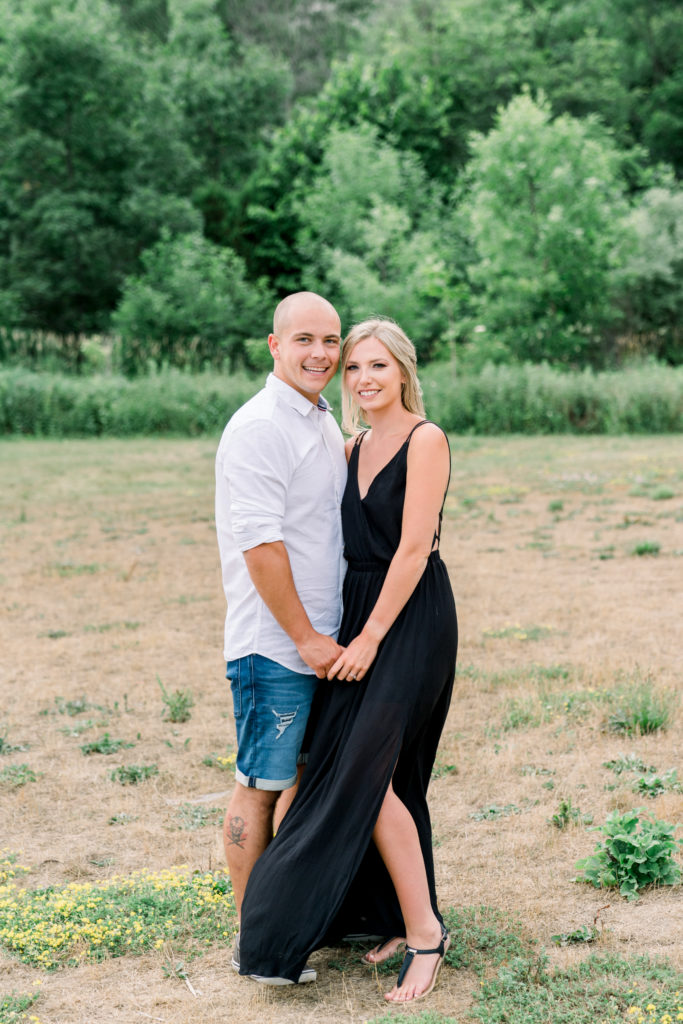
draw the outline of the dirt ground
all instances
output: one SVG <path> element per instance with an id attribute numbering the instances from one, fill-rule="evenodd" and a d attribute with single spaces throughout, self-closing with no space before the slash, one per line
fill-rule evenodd
<path id="1" fill-rule="evenodd" d="M 680 692 L 683 555 L 683 467 L 680 438 L 561 438 L 453 439 L 453 469 L 442 547 L 458 604 L 460 631 L 459 671 L 431 794 L 438 887 L 442 908 L 487 905 L 516 914 L 558 965 L 586 956 L 589 950 L 554 947 L 549 937 L 590 923 L 603 905 L 601 950 L 664 955 L 683 968 L 683 905 L 680 886 L 646 893 L 635 904 L 573 881 L 575 861 L 592 851 L 597 837 L 578 825 L 560 831 L 547 822 L 564 798 L 601 824 L 610 810 L 641 806 L 667 822 L 683 823 L 683 795 L 668 792 L 652 800 L 637 795 L 602 764 L 626 752 L 683 775 L 680 706 L 668 731 L 630 739 L 604 729 L 606 704 L 593 696 L 644 678 L 664 697 Z M 221 651 L 224 607 L 213 521 L 213 439 L 188 440 L 4 441 L 0 449 L 0 584 L 0 736 L 29 750 L 0 762 L 26 761 L 39 776 L 35 783 L 0 791 L 1 848 L 17 853 L 33 870 L 22 884 L 34 887 L 180 865 L 212 870 L 224 864 L 219 825 L 188 831 L 177 823 L 181 803 L 224 808 L 233 777 L 201 762 L 207 754 L 224 754 L 234 738 Z M 319 981 L 299 989 L 267 990 L 234 975 L 225 947 L 214 945 L 187 966 L 191 987 L 164 974 L 164 951 L 44 974 L 36 1014 L 43 1024 L 271 1022 L 361 1022 L 384 1014 L 383 981 L 350 960 L 340 971 L 329 949 L 314 954 Z M 59 714 L 56 699 L 81 699 L 117 710 L 108 731 L 136 744 L 129 757 L 83 756 L 79 745 L 103 732 L 96 727 L 79 737 L 63 732 L 78 721 Z M 478 982 L 473 973 L 446 968 L 427 1006 L 465 1021 Z M 556 711 L 538 724 L 511 726 L 509 712 L 529 701 L 541 710 L 543 686 L 549 694 L 588 694 L 585 717 Z M 0 952 L 0 993 L 32 991 L 39 972 Z M 196 700 L 189 722 L 175 725 L 165 720 L 157 675 L 168 691 L 190 688 Z M 110 769 L 121 761 L 158 764 L 158 777 L 123 789 L 108 779 Z M 480 820 L 483 807 L 516 808 L 494 820 Z M 128 825 L 107 824 L 116 815 L 130 815 Z M 633 554 L 640 544 L 659 554 Z"/>

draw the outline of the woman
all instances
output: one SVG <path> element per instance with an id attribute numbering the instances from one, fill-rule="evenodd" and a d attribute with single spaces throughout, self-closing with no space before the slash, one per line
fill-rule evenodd
<path id="1" fill-rule="evenodd" d="M 344 587 L 344 612 L 339 641 L 345 649 L 318 690 L 308 762 L 299 791 L 272 844 L 257 863 L 249 881 L 242 910 L 240 973 L 284 977 L 296 982 L 309 952 L 349 934 L 374 933 L 387 937 L 362 959 L 373 966 L 408 945 L 398 982 L 384 998 L 395 1003 L 424 998 L 432 989 L 450 940 L 437 907 L 426 791 L 450 700 L 457 647 L 457 624 L 450 582 L 438 552 L 442 507 L 451 469 L 448 442 L 440 428 L 425 420 L 413 345 L 394 321 L 377 318 L 356 325 L 344 341 L 342 356 L 344 426 L 354 434 L 347 444 L 349 476 L 342 504 L 347 572 Z M 358 432 L 360 415 L 371 429 Z"/>

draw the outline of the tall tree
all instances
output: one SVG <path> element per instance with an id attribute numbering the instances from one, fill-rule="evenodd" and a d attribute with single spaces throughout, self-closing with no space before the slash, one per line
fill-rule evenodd
<path id="1" fill-rule="evenodd" d="M 482 290 L 480 318 L 488 333 L 503 341 L 514 356 L 535 361 L 545 359 L 564 365 L 602 364 L 607 356 L 601 341 L 610 316 L 611 254 L 621 234 L 626 204 L 619 175 L 620 157 L 610 138 L 596 122 L 563 115 L 553 120 L 548 103 L 523 93 L 500 112 L 496 127 L 487 135 L 473 138 L 474 157 L 468 170 L 472 184 L 468 202 L 473 239 L 482 260 L 472 273 Z"/>
<path id="2" fill-rule="evenodd" d="M 13 34 L 6 40 L 4 86 L 6 102 L 4 117 L 8 153 L 0 172 L 0 208 L 4 213 L 4 244 L 0 288 L 16 297 L 15 307 L 20 324 L 68 335 L 105 328 L 125 273 L 132 269 L 146 238 L 158 233 L 160 219 L 180 231 L 197 227 L 201 220 L 188 201 L 167 188 L 175 173 L 166 167 L 163 181 L 150 181 L 144 106 L 145 82 L 143 66 L 127 44 L 115 11 L 102 0 L 75 0 L 62 6 L 35 4 L 13 23 Z"/>

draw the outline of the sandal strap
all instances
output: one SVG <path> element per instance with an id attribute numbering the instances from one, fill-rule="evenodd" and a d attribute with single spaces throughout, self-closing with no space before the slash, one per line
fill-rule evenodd
<path id="1" fill-rule="evenodd" d="M 430 949 L 420 949 L 406 945 L 406 952 L 398 975 L 397 986 L 400 987 L 416 955 L 428 955 L 437 954 L 440 956 L 445 956 L 445 949 L 444 944 L 448 936 L 448 932 L 442 925 L 442 933 L 441 940 L 438 947 Z"/>

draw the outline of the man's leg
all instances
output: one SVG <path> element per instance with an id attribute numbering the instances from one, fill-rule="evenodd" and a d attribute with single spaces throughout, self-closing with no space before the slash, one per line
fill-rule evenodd
<path id="1" fill-rule="evenodd" d="M 306 765 L 298 765 L 297 770 L 297 779 L 293 786 L 286 789 L 280 793 L 274 810 L 273 821 L 273 831 L 276 833 L 296 794 L 305 766 Z"/>
<path id="2" fill-rule="evenodd" d="M 237 781 L 225 818 L 223 832 L 225 851 L 234 895 L 238 919 L 241 913 L 241 907 L 248 878 L 255 863 L 270 842 L 273 836 L 273 812 L 280 792 L 246 787 Z"/>

